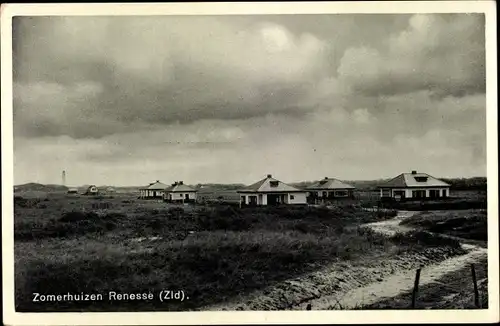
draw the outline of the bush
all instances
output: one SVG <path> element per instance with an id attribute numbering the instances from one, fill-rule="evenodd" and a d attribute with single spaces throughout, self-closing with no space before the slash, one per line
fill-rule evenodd
<path id="1" fill-rule="evenodd" d="M 75 222 L 85 220 L 95 220 L 99 219 L 99 217 L 96 213 L 92 212 L 86 212 L 72 211 L 70 212 L 64 213 L 62 217 L 60 219 L 61 222 Z"/>
<path id="2" fill-rule="evenodd" d="M 442 233 L 464 238 L 486 241 L 487 239 L 487 215 L 485 211 L 476 211 L 458 210 L 456 211 L 425 212 L 415 215 L 402 221 L 401 224 L 415 226 L 419 227 L 431 232 Z"/>
<path id="3" fill-rule="evenodd" d="M 423 231 L 412 231 L 405 233 L 398 233 L 390 238 L 392 241 L 398 244 L 413 244 L 426 246 L 431 247 L 437 247 L 446 246 L 454 248 L 460 248 L 461 246 L 459 241 L 455 239 L 448 238 L 438 235 Z"/>
<path id="4" fill-rule="evenodd" d="M 28 208 L 36 207 L 41 201 L 40 199 L 27 199 L 21 196 L 14 196 L 14 205 L 15 207 Z"/>
<path id="5" fill-rule="evenodd" d="M 384 207 L 389 208 L 403 210 L 418 211 L 441 210 L 458 210 L 481 209 L 487 209 L 487 201 L 478 199 L 456 199 L 449 198 L 440 200 L 432 201 L 415 201 L 399 202 L 391 201 L 383 203 Z"/>
<path id="6" fill-rule="evenodd" d="M 196 222 L 202 230 L 224 230 L 241 231 L 251 229 L 252 221 L 244 217 L 242 213 L 238 210 L 232 207 L 228 206 L 226 207 L 218 207 L 214 209 L 207 209 L 198 211 L 196 218 Z"/>
<path id="7" fill-rule="evenodd" d="M 172 207 L 168 209 L 168 214 L 175 216 L 179 216 L 184 214 L 185 212 L 184 208 L 180 207 Z"/>

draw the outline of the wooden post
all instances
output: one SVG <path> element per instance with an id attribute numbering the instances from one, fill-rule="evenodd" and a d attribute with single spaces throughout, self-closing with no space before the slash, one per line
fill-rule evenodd
<path id="1" fill-rule="evenodd" d="M 475 268 L 474 264 L 471 264 L 471 270 L 473 282 L 474 290 L 474 303 L 476 307 L 477 308 L 481 308 L 480 305 L 479 295 L 477 283 Z"/>
<path id="2" fill-rule="evenodd" d="M 415 309 L 416 303 L 416 298 L 418 290 L 419 281 L 420 277 L 421 269 L 422 268 L 417 269 L 416 274 L 414 285 L 414 287 L 412 297 L 412 303 L 411 308 L 414 309 Z"/>

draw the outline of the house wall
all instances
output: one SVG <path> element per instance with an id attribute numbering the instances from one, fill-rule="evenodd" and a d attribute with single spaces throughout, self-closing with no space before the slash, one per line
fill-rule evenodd
<path id="1" fill-rule="evenodd" d="M 389 196 L 391 197 L 395 197 L 395 193 L 399 191 L 404 191 L 405 193 L 405 198 L 413 198 L 413 191 L 425 191 L 425 197 L 428 198 L 430 197 L 430 191 L 433 190 L 440 190 L 439 197 L 443 197 L 443 191 L 445 192 L 445 196 L 449 198 L 449 188 L 444 187 L 440 188 L 435 187 L 429 188 L 421 187 L 423 188 L 403 188 L 381 189 L 380 192 L 380 196 L 383 197 Z"/>
<path id="2" fill-rule="evenodd" d="M 164 192 L 163 190 L 153 190 L 141 189 L 140 192 L 140 197 L 145 198 L 151 198 L 158 197 L 162 197 Z"/>
<path id="3" fill-rule="evenodd" d="M 432 187 L 434 188 L 414 188 L 406 189 L 406 197 L 409 198 L 413 198 L 413 191 L 416 191 L 420 190 L 421 191 L 425 191 L 425 196 L 426 198 L 430 198 L 430 194 L 431 190 L 439 190 L 439 197 L 443 197 L 443 191 L 445 191 L 446 195 L 444 196 L 449 197 L 449 188 L 436 188 Z"/>
<path id="4" fill-rule="evenodd" d="M 240 194 L 240 200 L 242 204 L 249 205 L 250 203 L 250 197 L 252 196 L 256 196 L 257 198 L 257 205 L 267 205 L 267 194 L 249 193 L 245 193 L 247 194 Z"/>
<path id="5" fill-rule="evenodd" d="M 243 194 L 240 194 L 240 197 L 241 203 L 246 205 L 250 204 L 250 199 L 249 197 L 253 196 L 257 196 L 257 205 L 266 205 L 268 204 L 267 199 L 267 194 L 251 193 L 247 193 Z M 296 193 L 294 192 L 295 193 L 290 193 L 286 194 L 285 199 L 285 203 L 288 204 L 306 204 L 307 202 L 306 197 L 306 192 L 300 192 Z M 293 195 L 293 200 L 292 198 Z"/>
<path id="6" fill-rule="evenodd" d="M 171 192 L 166 194 L 166 199 L 171 200 L 175 200 L 180 201 L 186 198 L 186 195 L 189 195 L 189 200 L 196 200 L 197 198 L 197 193 L 195 192 Z"/>
<path id="7" fill-rule="evenodd" d="M 288 196 L 288 204 L 306 204 L 307 202 L 307 193 L 305 192 L 297 192 L 293 193 L 289 193 Z M 293 199 L 290 197 L 293 196 Z"/>
<path id="8" fill-rule="evenodd" d="M 349 197 L 353 195 L 353 190 L 351 189 L 338 189 L 334 190 L 330 190 L 312 191 L 305 193 L 307 198 L 307 194 L 316 196 L 318 198 L 324 198 L 324 193 L 326 193 L 326 198 L 335 197 Z M 343 193 L 343 195 L 340 194 Z"/>

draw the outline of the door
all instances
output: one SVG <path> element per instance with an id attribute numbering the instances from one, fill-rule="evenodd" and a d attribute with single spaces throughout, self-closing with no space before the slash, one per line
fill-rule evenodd
<path id="1" fill-rule="evenodd" d="M 267 205 L 274 206 L 274 205 L 278 205 L 279 201 L 279 195 L 275 194 L 268 194 L 267 197 Z"/>
<path id="2" fill-rule="evenodd" d="M 190 199 L 189 194 L 185 194 L 185 200 L 188 201 Z"/>
<path id="3" fill-rule="evenodd" d="M 249 205 L 253 206 L 257 205 L 257 196 L 250 196 L 248 197 L 249 201 Z"/>

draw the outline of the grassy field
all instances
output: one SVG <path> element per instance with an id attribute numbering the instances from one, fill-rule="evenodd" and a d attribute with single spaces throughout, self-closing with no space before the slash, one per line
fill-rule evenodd
<path id="1" fill-rule="evenodd" d="M 15 197 L 15 236 L 16 307 L 17 311 L 102 311 L 193 310 L 259 289 L 263 289 L 288 279 L 314 271 L 331 264 L 364 262 L 375 257 L 395 257 L 409 253 L 416 253 L 438 246 L 448 248 L 450 256 L 462 253 L 457 242 L 425 238 L 415 241 L 415 237 L 400 236 L 385 238 L 356 226 L 364 223 L 391 218 L 396 212 L 368 212 L 347 203 L 334 209 L 306 207 L 265 207 L 240 209 L 230 205 L 169 205 L 159 201 L 138 200 L 134 194 L 118 194 L 98 198 L 60 194 L 30 195 Z M 131 293 L 150 292 L 155 294 L 154 300 L 130 301 L 32 302 L 33 294 L 100 293 L 107 295 L 108 291 Z M 162 302 L 156 297 L 161 290 L 182 290 L 189 299 Z M 99 209 L 96 204 L 107 209 Z"/>
<path id="2" fill-rule="evenodd" d="M 448 234 L 448 235 L 475 240 L 487 241 L 487 214 L 486 210 L 453 210 L 451 211 L 443 211 L 421 212 L 401 222 L 402 225 L 416 226 L 431 232 Z"/>

